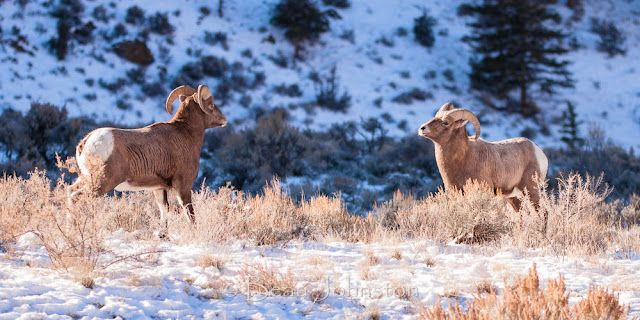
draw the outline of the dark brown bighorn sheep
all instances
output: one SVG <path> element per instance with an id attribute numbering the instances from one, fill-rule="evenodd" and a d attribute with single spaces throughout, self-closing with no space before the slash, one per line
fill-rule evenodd
<path id="1" fill-rule="evenodd" d="M 437 165 L 446 189 L 456 188 L 461 190 L 467 181 L 471 179 L 486 183 L 496 191 L 500 190 L 503 195 L 517 212 L 520 208 L 520 201 L 517 197 L 522 195 L 524 190 L 528 191 L 531 200 L 537 208 L 539 201 L 539 197 L 536 177 L 542 179 L 546 177 L 548 166 L 547 158 L 539 146 L 524 137 L 516 138 L 494 142 L 490 142 L 480 139 L 480 124 L 476 116 L 470 111 L 463 109 L 456 109 L 450 102 L 442 106 L 433 119 L 421 126 L 418 134 L 433 141 L 435 146 L 435 153 Z M 475 127 L 475 137 L 468 136 L 465 126 L 468 121 Z"/>
<path id="2" fill-rule="evenodd" d="M 87 193 L 98 196 L 106 193 L 113 189 L 120 191 L 152 190 L 161 212 L 161 219 L 166 230 L 166 214 L 169 208 L 167 194 L 169 189 L 176 190 L 178 201 L 190 222 L 195 223 L 195 216 L 192 206 L 191 193 L 192 185 L 198 174 L 200 154 L 206 129 L 219 127 L 227 125 L 227 120 L 215 104 L 212 94 L 206 86 L 200 85 L 197 90 L 188 86 L 177 87 L 171 92 L 166 101 L 166 110 L 172 115 L 172 103 L 179 97 L 181 103 L 176 113 L 170 121 L 155 123 L 143 128 L 133 129 L 101 128 L 94 130 L 85 136 L 76 147 L 76 158 L 80 171 L 78 179 L 71 187 L 71 200 L 80 193 Z"/>

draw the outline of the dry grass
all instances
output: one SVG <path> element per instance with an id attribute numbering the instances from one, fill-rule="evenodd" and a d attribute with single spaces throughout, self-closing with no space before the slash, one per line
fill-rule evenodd
<path id="1" fill-rule="evenodd" d="M 477 294 L 467 305 L 466 311 L 457 301 L 453 304 L 449 303 L 448 308 L 443 308 L 440 301 L 433 306 L 425 307 L 420 304 L 417 306 L 418 314 L 422 319 L 465 319 L 469 320 L 510 319 L 625 319 L 630 308 L 619 305 L 617 296 L 601 288 L 590 289 L 587 296 L 579 303 L 572 308 L 569 307 L 568 298 L 564 281 L 561 275 L 558 280 L 549 280 L 546 288 L 541 289 L 537 272 L 534 264 L 526 277 L 517 278 L 515 286 L 510 287 L 505 284 L 504 292 L 499 296 L 494 289 L 485 294 Z"/>
<path id="2" fill-rule="evenodd" d="M 391 292 L 398 298 L 404 300 L 410 300 L 416 293 L 416 292 L 415 288 L 413 288 L 397 280 L 392 280 L 390 284 L 391 284 Z"/>
<path id="3" fill-rule="evenodd" d="M 204 254 L 200 256 L 196 259 L 196 264 L 204 269 L 211 267 L 215 267 L 218 270 L 222 270 L 222 269 L 224 265 L 229 260 L 227 258 L 216 255 L 208 254 Z"/>
<path id="4" fill-rule="evenodd" d="M 379 264 L 380 263 L 380 259 L 376 256 L 375 255 L 372 250 L 368 250 L 364 252 L 364 264 L 368 265 L 369 266 L 374 266 Z"/>
<path id="5" fill-rule="evenodd" d="M 368 320 L 377 320 L 381 319 L 381 311 L 379 306 L 375 305 L 371 306 L 368 306 L 365 310 L 364 314 L 365 316 L 364 318 Z"/>
<path id="6" fill-rule="evenodd" d="M 397 260 L 402 260 L 403 256 L 401 250 L 396 248 L 396 249 L 393 250 L 391 254 L 391 258 L 393 258 Z"/>
<path id="7" fill-rule="evenodd" d="M 265 264 L 257 263 L 252 265 L 246 264 L 240 268 L 238 272 L 240 277 L 238 283 L 238 287 L 248 289 L 247 295 L 255 294 L 283 296 L 292 296 L 295 292 L 297 283 L 294 278 L 293 273 L 289 270 L 285 272 L 281 270 L 281 267 L 276 267 Z"/>
<path id="8" fill-rule="evenodd" d="M 427 239 L 448 242 L 454 239 L 466 243 L 491 243 L 495 245 L 515 245 L 522 248 L 546 248 L 556 254 L 569 255 L 598 254 L 616 248 L 621 256 L 640 251 L 639 197 L 633 198 L 630 204 L 603 202 L 610 190 L 600 178 L 573 174 L 560 179 L 558 190 L 546 191 L 546 184 L 540 183 L 542 194 L 539 210 L 535 210 L 525 196 L 521 213 L 515 213 L 506 202 L 483 184 L 471 182 L 464 188 L 465 192 L 441 190 L 421 200 L 396 191 L 392 200 L 377 205 L 367 219 L 349 215 L 339 194 L 331 196 L 320 195 L 298 202 L 293 200 L 276 178 L 258 195 L 248 195 L 229 186 L 214 190 L 204 187 L 194 193 L 194 206 L 197 218 L 197 226 L 191 226 L 177 210 L 169 214 L 169 232 L 176 243 L 216 243 L 237 239 L 248 239 L 259 245 L 282 245 L 292 240 L 368 242 L 398 239 Z M 59 181 L 54 187 L 43 171 L 36 171 L 27 179 L 4 175 L 0 181 L 0 248 L 6 252 L 13 250 L 14 244 L 21 235 L 31 232 L 37 235 L 48 252 L 53 266 L 70 271 L 77 269 L 80 274 L 101 270 L 113 262 L 103 260 L 105 238 L 117 230 L 136 231 L 136 238 L 154 239 L 154 231 L 160 229 L 159 213 L 152 195 L 144 192 L 98 197 L 81 196 L 73 203 L 68 203 L 67 186 Z M 368 269 L 380 260 L 368 251 L 361 274 L 370 277 Z M 218 257 L 201 257 L 200 265 L 222 267 L 224 260 L 215 261 Z M 400 261 L 403 253 L 396 251 L 390 255 Z M 432 267 L 436 262 L 427 258 L 424 263 Z M 548 216 L 548 224 L 544 224 L 544 216 Z"/>
<path id="9" fill-rule="evenodd" d="M 465 192 L 456 190 L 440 191 L 424 199 L 418 200 L 409 195 L 396 192 L 391 200 L 374 209 L 378 214 L 378 221 L 383 226 L 389 227 L 403 235 L 415 238 L 434 239 L 448 242 L 454 239 L 462 243 L 479 243 L 497 240 L 509 230 L 509 221 L 506 214 L 508 208 L 502 199 L 493 195 L 493 191 L 485 185 L 471 181 L 465 188 Z"/>

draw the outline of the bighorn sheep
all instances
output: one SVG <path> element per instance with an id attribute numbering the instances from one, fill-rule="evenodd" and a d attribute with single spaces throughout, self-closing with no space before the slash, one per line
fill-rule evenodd
<path id="1" fill-rule="evenodd" d="M 80 141 L 76 148 L 76 158 L 80 171 L 78 179 L 70 188 L 73 193 L 70 197 L 72 199 L 80 193 L 87 193 L 95 195 L 103 195 L 111 190 L 126 191 L 152 190 L 161 212 L 161 219 L 166 230 L 166 215 L 168 208 L 167 190 L 172 189 L 177 192 L 178 201 L 190 222 L 195 223 L 195 216 L 192 206 L 191 193 L 192 185 L 197 176 L 201 149 L 206 129 L 219 127 L 227 125 L 227 120 L 215 104 L 211 92 L 206 86 L 200 85 L 197 90 L 188 86 L 177 87 L 171 92 L 166 101 L 166 111 L 173 115 L 172 105 L 176 98 L 180 98 L 181 104 L 174 116 L 169 122 L 154 123 L 143 128 L 133 129 L 101 128 L 93 130 Z"/>
<path id="2" fill-rule="evenodd" d="M 480 139 L 480 124 L 476 116 L 468 110 L 454 108 L 453 104 L 445 103 L 436 114 L 434 118 L 420 127 L 418 134 L 433 141 L 435 146 L 435 154 L 437 165 L 446 189 L 456 188 L 461 190 L 469 178 L 486 183 L 496 191 L 500 190 L 517 212 L 520 208 L 520 202 L 518 198 L 526 188 L 533 204 L 537 207 L 539 202 L 539 196 L 535 176 L 542 179 L 546 176 L 548 167 L 548 159 L 538 145 L 523 137 L 494 142 L 490 142 Z M 475 137 L 468 136 L 465 126 L 468 121 L 475 127 Z"/>

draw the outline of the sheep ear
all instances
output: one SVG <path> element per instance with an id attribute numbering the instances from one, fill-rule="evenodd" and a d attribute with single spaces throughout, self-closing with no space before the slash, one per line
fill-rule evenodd
<path id="1" fill-rule="evenodd" d="M 184 102 L 184 100 L 188 97 L 185 95 L 180 95 L 179 98 L 180 102 Z"/>
<path id="2" fill-rule="evenodd" d="M 464 127 L 468 122 L 468 120 L 458 120 L 457 122 L 456 120 L 455 127 L 457 128 Z"/>
<path id="3" fill-rule="evenodd" d="M 199 105 L 203 112 L 210 114 L 213 112 L 214 102 L 214 100 L 210 90 L 207 86 L 199 85 L 198 88 L 196 98 Z"/>

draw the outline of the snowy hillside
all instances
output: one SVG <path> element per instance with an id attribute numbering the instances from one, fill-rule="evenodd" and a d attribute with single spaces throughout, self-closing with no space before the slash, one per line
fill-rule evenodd
<path id="1" fill-rule="evenodd" d="M 444 102 L 453 101 L 481 115 L 484 137 L 490 140 L 518 136 L 525 129 L 537 131 L 539 126 L 530 120 L 523 121 L 517 116 L 505 116 L 483 108 L 469 90 L 468 80 L 470 48 L 460 40 L 469 30 L 466 18 L 458 17 L 455 12 L 462 1 L 353 1 L 349 9 L 335 9 L 343 19 L 331 19 L 331 30 L 320 37 L 319 43 L 307 49 L 305 62 L 293 62 L 293 46 L 284 38 L 283 31 L 272 26 L 269 22 L 276 1 L 224 1 L 223 18 L 218 17 L 217 2 L 195 0 L 167 2 L 149 1 L 83 1 L 84 9 L 76 18 L 78 28 L 91 22 L 95 28 L 84 39 L 80 36 L 70 41 L 68 53 L 62 62 L 47 49 L 51 39 L 57 37 L 57 19 L 51 13 L 57 2 L 43 1 L 6 1 L 1 4 L 2 38 L 0 50 L 0 107 L 27 110 L 31 101 L 49 102 L 66 106 L 72 116 L 84 115 L 131 125 L 168 120 L 169 116 L 163 109 L 164 99 L 173 86 L 188 80 L 215 88 L 222 82 L 227 82 L 228 96 L 221 100 L 222 93 L 213 91 L 217 102 L 233 124 L 240 125 L 249 122 L 265 110 L 277 107 L 289 108 L 297 126 L 324 129 L 332 123 L 371 117 L 382 117 L 391 135 L 402 136 L 414 133 L 419 125 L 429 119 Z M 550 136 L 537 135 L 535 140 L 545 146 L 556 146 L 561 114 L 568 100 L 573 102 L 584 125 L 583 134 L 592 123 L 599 124 L 614 141 L 625 146 L 640 147 L 634 134 L 640 131 L 640 91 L 637 68 L 640 58 L 640 2 L 636 0 L 606 1 L 584 0 L 584 14 L 579 21 L 571 21 L 572 11 L 561 4 L 557 9 L 564 17 L 563 27 L 577 42 L 579 48 L 568 55 L 576 83 L 575 89 L 563 90 L 552 99 L 535 101 L 545 110 L 541 120 L 550 126 Z M 310 79 L 311 72 L 326 77 L 335 65 L 341 91 L 352 95 L 352 104 L 346 113 L 339 113 L 312 106 L 317 91 Z M 592 17 L 614 21 L 626 37 L 626 55 L 611 58 L 595 50 L 597 36 L 589 31 L 589 22 Z M 144 68 L 115 55 L 114 46 L 120 42 L 143 38 L 155 61 Z M 437 20 L 435 46 L 428 50 L 413 40 L 413 22 L 425 9 Z M 204 56 L 225 60 L 231 67 L 221 76 L 194 73 L 184 65 L 202 63 Z M 135 4 L 143 10 L 143 22 L 126 22 L 127 10 Z M 302 94 L 288 97 L 275 88 L 297 84 Z M 415 89 L 422 90 L 425 101 L 413 99 L 394 99 Z M 169 26 L 162 24 L 162 15 L 166 15 Z"/>

